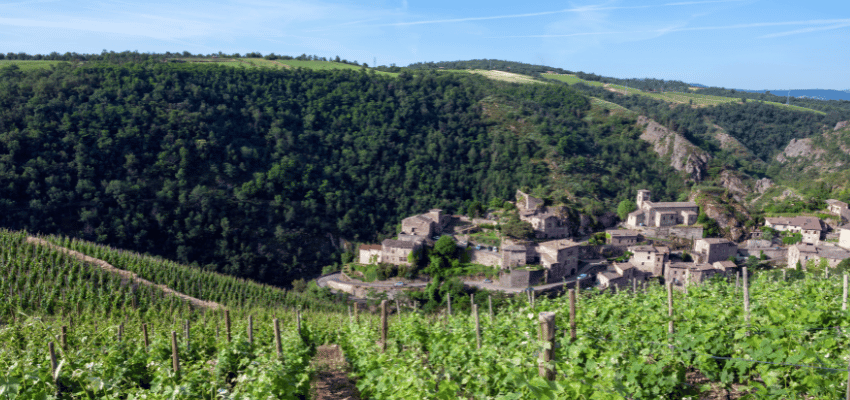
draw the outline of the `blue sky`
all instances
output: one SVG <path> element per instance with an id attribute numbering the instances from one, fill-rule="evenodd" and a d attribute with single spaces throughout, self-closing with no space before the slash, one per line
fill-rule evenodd
<path id="1" fill-rule="evenodd" d="M 321 1 L 214 0 L 181 2 L 0 0 L 0 52 L 48 53 L 52 51 L 98 53 L 102 50 L 156 52 L 187 50 L 194 53 L 245 53 L 253 51 L 291 55 L 312 54 L 369 63 L 406 65 L 412 62 L 492 58 L 541 64 L 623 78 L 655 77 L 732 88 L 755 89 L 850 89 L 850 1 L 685 0 L 621 1 L 483 1 L 405 0 Z"/>

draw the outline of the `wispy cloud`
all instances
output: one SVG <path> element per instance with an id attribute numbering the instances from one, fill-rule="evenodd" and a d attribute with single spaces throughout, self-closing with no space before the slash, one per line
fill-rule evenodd
<path id="1" fill-rule="evenodd" d="M 846 22 L 832 25 L 806 28 L 783 32 L 775 33 L 761 36 L 758 38 L 770 38 L 786 36 L 805 33 L 820 31 L 839 29 L 841 28 L 850 27 L 850 19 Z"/>
<path id="2" fill-rule="evenodd" d="M 627 10 L 643 9 L 708 4 L 742 2 L 747 0 L 708 0 L 704 1 L 677 2 L 654 5 L 624 6 L 609 6 L 595 5 L 547 11 L 491 16 L 469 17 L 445 19 L 439 19 L 381 24 L 381 26 L 403 26 L 454 23 L 491 20 L 534 17 L 570 13 L 580 13 L 594 11 L 604 11 Z"/>
<path id="3" fill-rule="evenodd" d="M 596 35 L 633 34 L 644 34 L 648 33 L 661 34 L 675 32 L 748 29 L 755 28 L 782 26 L 805 25 L 819 25 L 834 24 L 824 27 L 820 26 L 807 28 L 798 30 L 761 36 L 761 38 L 765 38 L 795 34 L 822 30 L 837 29 L 850 26 L 850 19 L 831 19 L 829 20 L 817 20 L 795 21 L 750 23 L 730 25 L 697 27 L 672 27 L 648 30 L 623 31 L 611 32 L 584 32 L 560 34 L 523 35 L 511 36 L 489 37 L 492 38 L 549 38 Z"/>

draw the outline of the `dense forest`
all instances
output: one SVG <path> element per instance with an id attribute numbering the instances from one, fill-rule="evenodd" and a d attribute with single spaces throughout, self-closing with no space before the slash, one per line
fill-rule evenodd
<path id="1" fill-rule="evenodd" d="M 129 55 L 120 63 L 59 64 L 48 69 L 23 71 L 12 65 L 0 68 L 0 199 L 5 211 L 0 223 L 9 228 L 70 235 L 192 263 L 209 269 L 282 285 L 339 260 L 339 238 L 366 242 L 393 234 L 400 218 L 437 206 L 454 213 L 474 200 L 509 199 L 518 187 L 534 188 L 552 198 L 602 213 L 613 201 L 607 197 L 626 198 L 639 186 L 653 186 L 660 197 L 672 197 L 682 178 L 635 145 L 634 122 L 620 117 L 591 116 L 588 98 L 565 86 L 509 84 L 467 74 L 403 73 L 397 78 L 379 76 L 366 70 L 248 70 L 212 65 L 166 63 Z"/>

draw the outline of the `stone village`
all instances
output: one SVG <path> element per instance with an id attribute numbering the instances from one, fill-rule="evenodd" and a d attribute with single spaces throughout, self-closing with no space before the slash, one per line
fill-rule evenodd
<path id="1" fill-rule="evenodd" d="M 835 200 L 827 201 L 829 211 L 845 224 L 837 227 L 830 234 L 823 220 L 808 216 L 766 218 L 764 226 L 774 231 L 800 234 L 801 242 L 786 246 L 755 237 L 740 245 L 725 238 L 702 238 L 702 228 L 696 225 L 700 206 L 691 202 L 652 202 L 650 190 L 638 190 L 636 198 L 637 207 L 618 228 L 605 231 L 606 242 L 593 244 L 571 237 L 570 221 L 553 208 L 544 205 L 544 201 L 518 190 L 514 204 L 520 220 L 528 222 L 533 230 L 533 239 L 513 239 L 502 236 L 500 246 L 478 244 L 471 233 L 497 225 L 496 220 L 444 214 L 439 208 L 403 219 L 397 239 L 384 239 L 380 244 L 360 245 L 357 261 L 361 264 L 379 264 L 407 265 L 411 253 L 432 245 L 442 236 L 450 236 L 460 248 L 468 254 L 470 262 L 495 268 L 499 271 L 498 278 L 463 282 L 468 285 L 495 290 L 516 291 L 531 288 L 535 290 L 562 289 L 565 284 L 604 290 L 615 287 L 623 288 L 661 278 L 679 288 L 687 284 L 696 284 L 718 275 L 734 276 L 745 259 L 750 256 L 766 257 L 776 265 L 803 269 L 818 264 L 833 267 L 850 256 L 850 230 L 848 204 Z M 677 237 L 679 243 L 690 241 L 690 245 L 673 251 L 663 240 Z M 356 285 L 359 280 L 343 275 L 342 279 Z"/>

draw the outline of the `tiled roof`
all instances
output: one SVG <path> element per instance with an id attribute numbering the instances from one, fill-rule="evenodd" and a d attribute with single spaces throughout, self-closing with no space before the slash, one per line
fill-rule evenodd
<path id="1" fill-rule="evenodd" d="M 417 243 L 409 241 L 403 241 L 391 239 L 387 239 L 382 242 L 382 246 L 394 248 L 412 249 L 416 247 Z"/>
<path id="2" fill-rule="evenodd" d="M 381 250 L 382 248 L 382 246 L 378 244 L 362 244 L 359 246 L 359 250 Z"/>
<path id="3" fill-rule="evenodd" d="M 655 247 L 647 245 L 643 245 L 641 246 L 632 246 L 628 247 L 628 251 L 633 252 L 631 253 L 638 252 L 649 252 L 651 253 L 658 252 L 658 249 Z"/>
<path id="4" fill-rule="evenodd" d="M 696 240 L 698 241 L 702 241 L 709 244 L 733 243 L 735 243 L 727 239 L 723 238 L 703 238 L 701 239 Z"/>
<path id="5" fill-rule="evenodd" d="M 625 237 L 638 236 L 638 232 L 633 230 L 609 230 L 605 232 L 613 237 Z"/>
<path id="6" fill-rule="evenodd" d="M 803 216 L 798 216 L 793 218 L 781 217 L 773 217 L 765 218 L 765 220 L 775 225 L 786 225 L 798 227 L 805 230 L 816 230 L 820 231 L 823 229 L 819 219 L 815 217 Z"/>

